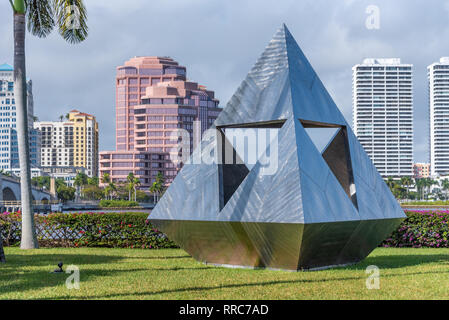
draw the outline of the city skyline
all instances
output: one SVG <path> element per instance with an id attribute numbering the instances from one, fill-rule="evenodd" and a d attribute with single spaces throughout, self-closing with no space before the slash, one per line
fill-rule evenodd
<path id="1" fill-rule="evenodd" d="M 429 156 L 428 135 L 428 119 L 427 66 L 441 57 L 449 55 L 449 45 L 439 40 L 449 33 L 449 29 L 445 24 L 449 6 L 443 1 L 434 2 L 432 6 L 414 1 L 396 1 L 392 3 L 385 1 L 346 1 L 336 4 L 325 1 L 307 1 L 299 3 L 292 1 L 278 1 L 273 11 L 273 1 L 256 2 L 247 1 L 237 7 L 224 3 L 178 1 L 174 4 L 181 10 L 169 13 L 175 18 L 169 27 L 160 28 L 162 18 L 170 12 L 159 1 L 149 4 L 143 1 L 134 0 L 126 4 L 87 0 L 92 33 L 86 42 L 78 46 L 72 46 L 60 42 L 55 34 L 42 41 L 28 36 L 28 46 L 31 53 L 28 58 L 28 75 L 34 82 L 36 114 L 42 121 L 53 120 L 46 117 L 60 110 L 80 109 L 97 115 L 101 133 L 100 150 L 114 149 L 114 134 L 115 130 L 114 115 L 104 111 L 114 106 L 114 84 L 111 80 L 119 63 L 135 55 L 168 55 L 181 62 L 191 70 L 190 77 L 214 90 L 223 107 L 256 57 L 269 39 L 268 35 L 283 22 L 287 23 L 322 78 L 347 120 L 351 120 L 351 67 L 368 57 L 398 57 L 414 65 L 415 83 L 414 91 L 415 101 L 415 162 L 426 162 Z M 4 40 L 0 52 L 0 63 L 12 62 L 12 39 L 10 11 L 7 2 L 0 4 L 0 34 Z M 365 27 L 367 15 L 365 11 L 369 4 L 378 5 L 380 10 L 380 30 L 370 30 Z M 202 29 L 193 17 L 203 17 L 212 25 Z M 149 15 L 153 16 L 143 29 L 140 23 Z M 148 37 L 148 30 L 159 29 Z M 263 14 L 264 20 L 255 18 Z M 128 21 L 121 25 L 115 21 Z"/>
<path id="2" fill-rule="evenodd" d="M 446 274 L 449 250 L 449 52 L 449 0 L 392 0 L 250 0 L 228 1 L 194 0 L 0 0 L 0 298 L 4 300 L 172 300 L 170 307 L 160 309 L 170 317 L 276 317 L 279 310 L 270 300 L 365 300 L 444 299 L 449 296 Z"/>

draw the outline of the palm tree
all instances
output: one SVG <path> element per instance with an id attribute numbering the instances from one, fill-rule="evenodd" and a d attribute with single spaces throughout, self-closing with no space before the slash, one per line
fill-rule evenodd
<path id="1" fill-rule="evenodd" d="M 0 263 L 2 263 L 6 262 L 6 261 L 3 248 L 3 241 L 0 233 Z"/>
<path id="2" fill-rule="evenodd" d="M 420 200 L 424 199 L 423 198 L 424 183 L 424 179 L 422 178 L 415 180 L 415 183 L 419 197 Z"/>
<path id="3" fill-rule="evenodd" d="M 64 119 L 64 116 L 62 115 L 59 116 L 59 117 L 61 123 Z"/>
<path id="4" fill-rule="evenodd" d="M 136 188 L 139 184 L 140 186 L 140 180 L 134 176 L 135 175 L 131 172 L 130 172 L 127 177 L 127 183 L 128 181 L 127 187 L 129 194 L 128 200 L 131 201 L 131 193 L 135 194 L 134 195 L 134 201 L 136 201 L 136 195 L 137 193 Z"/>
<path id="5" fill-rule="evenodd" d="M 88 184 L 88 176 L 85 174 L 81 172 L 79 172 L 76 176 L 74 182 L 74 186 L 75 186 L 77 190 L 77 194 L 80 196 L 82 196 L 84 186 Z"/>
<path id="6" fill-rule="evenodd" d="M 390 189 L 391 192 L 393 192 L 394 187 L 396 184 L 396 183 L 392 177 L 388 177 L 386 181 L 385 182 Z"/>
<path id="7" fill-rule="evenodd" d="M 161 172 L 160 171 L 157 175 L 155 180 L 149 190 L 152 194 L 153 192 L 153 202 L 156 203 L 159 201 L 159 195 L 163 193 L 165 180 Z"/>
<path id="8" fill-rule="evenodd" d="M 405 186 L 406 188 L 407 200 L 409 196 L 409 187 L 413 182 L 411 177 L 405 176 L 407 177 L 402 177 L 400 181 L 401 181 L 401 185 L 404 187 Z"/>
<path id="9" fill-rule="evenodd" d="M 107 200 L 109 196 L 110 201 L 111 200 L 113 199 L 113 194 L 117 191 L 117 187 L 116 186 L 113 182 L 109 182 L 107 186 L 105 188 L 105 193 Z"/>
<path id="10" fill-rule="evenodd" d="M 126 187 L 127 187 L 128 193 L 128 199 L 130 202 L 131 198 L 131 187 L 132 189 L 131 185 L 134 178 L 134 176 L 132 172 L 130 172 L 127 177 L 127 181 L 128 183 Z"/>
<path id="11" fill-rule="evenodd" d="M 432 186 L 440 186 L 438 181 L 436 180 L 432 180 L 434 179 L 429 178 L 429 193 L 430 193 Z M 435 190 L 432 190 L 432 194 L 434 191 Z"/>
<path id="12" fill-rule="evenodd" d="M 441 186 L 442 188 L 445 192 L 445 200 L 448 200 L 448 196 L 449 184 L 449 180 L 446 178 L 441 181 Z"/>
<path id="13" fill-rule="evenodd" d="M 137 201 L 137 186 L 141 184 L 140 179 L 136 178 L 135 177 L 133 182 L 134 190 L 134 201 Z"/>
<path id="14" fill-rule="evenodd" d="M 438 183 L 434 180 L 430 178 L 424 178 L 419 180 L 421 180 L 421 187 L 423 190 L 423 199 L 424 197 L 424 190 L 425 192 L 425 198 L 428 199 L 428 196 L 430 192 L 431 188 L 433 185 L 437 185 Z"/>
<path id="15" fill-rule="evenodd" d="M 34 218 L 32 206 L 31 183 L 28 130 L 27 95 L 25 48 L 26 24 L 29 32 L 38 37 L 45 37 L 57 26 L 62 37 L 71 44 L 83 41 L 87 36 L 87 17 L 85 8 L 82 0 L 9 0 L 13 11 L 14 53 L 14 93 L 17 116 L 17 130 L 19 154 L 19 160 L 21 171 L 21 196 L 22 218 L 22 228 L 21 249 L 27 249 L 38 248 L 38 243 L 36 237 Z"/>
<path id="16" fill-rule="evenodd" d="M 101 178 L 101 182 L 105 184 L 109 183 L 111 181 L 110 178 L 110 174 L 108 173 L 104 173 Z"/>
<path id="17" fill-rule="evenodd" d="M 101 181 L 105 186 L 104 190 L 105 192 L 106 199 L 108 199 L 108 197 L 111 191 L 111 187 L 110 189 L 109 185 L 111 182 L 110 178 L 110 174 L 108 173 L 104 173 L 101 178 Z"/>

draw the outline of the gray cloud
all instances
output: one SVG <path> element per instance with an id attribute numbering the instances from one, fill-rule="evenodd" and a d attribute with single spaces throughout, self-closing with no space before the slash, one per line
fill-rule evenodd
<path id="1" fill-rule="evenodd" d="M 46 39 L 37 39 L 28 34 L 27 51 L 28 76 L 34 80 L 35 105 L 36 115 L 43 120 L 54 120 L 73 108 L 94 114 L 100 123 L 100 146 L 102 150 L 114 149 L 115 119 L 114 87 L 115 67 L 131 57 L 138 55 L 162 55 L 171 56 L 187 67 L 189 78 L 213 89 L 224 106 L 282 22 L 286 23 L 349 122 L 351 122 L 351 67 L 367 57 L 399 57 L 406 63 L 413 63 L 415 67 L 415 161 L 427 161 L 428 119 L 426 66 L 449 54 L 449 45 L 446 40 L 449 34 L 448 20 L 449 14 L 447 2 L 443 0 L 426 1 L 410 0 L 383 1 L 343 0 L 339 1 L 319 0 L 243 0 L 223 1 L 201 0 L 108 0 L 86 0 L 89 17 L 90 34 L 88 40 L 78 45 L 68 45 L 56 32 Z M 7 0 L 0 3 L 0 63 L 12 61 L 12 14 Z M 371 3 L 380 7 L 381 30 L 365 29 L 366 7 Z"/>

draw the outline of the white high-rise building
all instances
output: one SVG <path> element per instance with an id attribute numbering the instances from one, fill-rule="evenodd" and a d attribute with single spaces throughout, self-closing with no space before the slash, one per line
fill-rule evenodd
<path id="1" fill-rule="evenodd" d="M 61 121 L 57 122 L 51 121 L 34 122 L 34 128 L 40 131 L 42 136 L 41 159 L 42 166 L 44 169 L 48 167 L 59 168 L 84 168 L 87 175 L 92 177 L 98 175 L 98 124 L 94 116 L 75 110 L 68 112 L 68 117 L 67 121 Z"/>
<path id="2" fill-rule="evenodd" d="M 439 61 L 428 66 L 429 96 L 430 128 L 430 159 L 431 175 L 434 176 L 449 174 L 449 57 L 443 57 Z"/>
<path id="3" fill-rule="evenodd" d="M 14 95 L 13 67 L 7 64 L 2 64 L 0 67 L 0 170 L 9 171 L 14 168 L 19 168 L 18 146 L 16 126 L 16 109 Z M 31 167 L 40 167 L 40 135 L 39 131 L 33 129 L 33 119 L 34 121 L 33 107 L 32 83 L 30 79 L 27 83 L 27 99 L 30 148 Z"/>
<path id="4" fill-rule="evenodd" d="M 72 122 L 64 121 L 56 122 L 50 121 L 34 122 L 35 129 L 41 130 L 42 147 L 41 148 L 41 163 L 42 167 L 74 167 L 74 143 L 73 134 L 74 128 Z"/>
<path id="5" fill-rule="evenodd" d="M 357 137 L 379 172 L 384 177 L 390 177 L 413 176 L 413 83 L 412 70 L 413 64 L 402 64 L 399 58 L 390 59 L 365 59 L 362 64 L 358 64 L 353 67 L 353 128 Z"/>

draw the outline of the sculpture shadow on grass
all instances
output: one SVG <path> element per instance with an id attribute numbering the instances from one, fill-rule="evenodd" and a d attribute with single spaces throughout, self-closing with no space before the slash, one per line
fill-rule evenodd
<path id="1" fill-rule="evenodd" d="M 211 291 L 219 289 L 227 289 L 251 287 L 264 286 L 270 286 L 290 284 L 292 285 L 312 283 L 334 282 L 345 281 L 355 281 L 359 280 L 361 283 L 365 283 L 366 279 L 366 273 L 361 273 L 360 277 L 341 277 L 317 279 L 298 279 L 290 280 L 268 281 L 245 283 L 235 283 L 225 284 L 218 287 L 216 286 L 197 286 L 164 290 L 156 291 L 132 292 L 94 296 L 85 296 L 84 299 L 104 299 L 117 298 L 132 297 L 151 296 L 185 292 L 196 291 Z M 401 278 L 411 276 L 417 276 L 431 274 L 449 274 L 449 271 L 430 271 L 428 272 L 413 272 L 389 274 L 383 274 L 381 278 Z M 57 297 L 60 299 L 74 298 L 70 296 Z"/>

